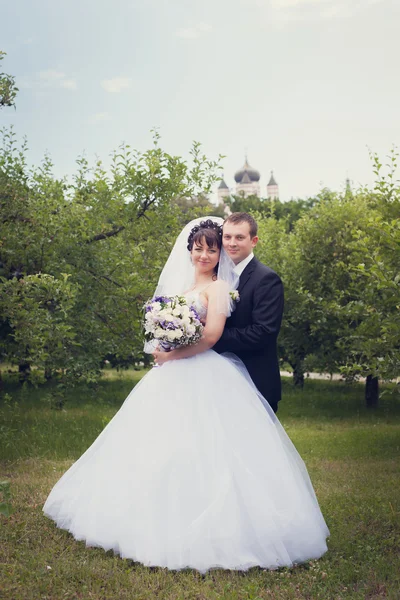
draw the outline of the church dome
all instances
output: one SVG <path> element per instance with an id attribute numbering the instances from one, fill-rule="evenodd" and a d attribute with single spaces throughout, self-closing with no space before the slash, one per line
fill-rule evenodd
<path id="1" fill-rule="evenodd" d="M 234 178 L 236 183 L 241 183 L 258 182 L 260 179 L 260 173 L 255 169 L 248 164 L 247 158 L 246 158 L 244 166 L 235 173 Z M 242 180 L 246 174 L 245 181 Z"/>

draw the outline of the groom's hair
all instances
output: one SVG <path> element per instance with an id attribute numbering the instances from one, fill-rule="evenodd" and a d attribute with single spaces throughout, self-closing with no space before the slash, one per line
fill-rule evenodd
<path id="1" fill-rule="evenodd" d="M 253 217 L 249 214 L 244 212 L 234 212 L 226 218 L 224 223 L 228 223 L 237 224 L 245 222 L 249 224 L 250 233 L 250 237 L 253 238 L 257 235 L 258 227 L 257 223 Z"/>

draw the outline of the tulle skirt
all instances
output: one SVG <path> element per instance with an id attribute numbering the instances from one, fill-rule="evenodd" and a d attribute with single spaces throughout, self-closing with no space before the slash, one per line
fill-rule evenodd
<path id="1" fill-rule="evenodd" d="M 179 569 L 190 567 L 202 572 L 214 567 L 245 570 L 254 566 L 272 569 L 318 558 L 327 551 L 326 538 L 329 534 L 304 463 L 271 409 L 254 387 L 242 363 L 233 355 L 221 356 L 210 350 L 192 358 L 172 361 L 151 370 L 130 393 L 119 411 L 91 446 L 60 479 L 51 492 L 44 506 L 44 513 L 76 538 L 91 546 L 98 546 L 147 565 Z"/>

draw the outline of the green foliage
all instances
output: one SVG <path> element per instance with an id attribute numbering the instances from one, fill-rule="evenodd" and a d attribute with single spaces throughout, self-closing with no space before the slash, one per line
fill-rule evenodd
<path id="1" fill-rule="evenodd" d="M 398 166 L 398 159 L 399 155 L 397 150 L 394 146 L 387 157 L 386 170 L 386 175 L 382 170 L 383 165 L 380 161 L 379 156 L 375 153 L 370 153 L 370 157 L 373 165 L 373 169 L 376 179 L 374 188 L 374 192 L 371 196 L 371 203 L 380 208 L 387 218 L 399 218 L 400 191 L 399 180 L 395 178 Z"/>
<path id="2" fill-rule="evenodd" d="M 224 219 L 225 215 L 224 205 L 216 206 L 210 202 L 207 196 L 197 196 L 199 197 L 185 198 L 177 198 L 174 202 L 183 216 L 185 216 L 188 221 L 194 218 L 204 216 L 218 216 Z"/>
<path id="3" fill-rule="evenodd" d="M 15 99 L 18 89 L 15 84 L 15 77 L 5 73 L 0 72 L 0 108 L 7 106 L 15 106 Z M 0 50 L 0 63 L 6 55 L 6 53 Z"/>
<path id="4" fill-rule="evenodd" d="M 327 372 L 342 372 L 349 380 L 363 375 L 385 379 L 398 377 L 400 370 L 400 264 L 399 189 L 394 183 L 393 170 L 396 164 L 393 154 L 390 161 L 390 176 L 388 180 L 380 173 L 374 192 L 360 190 L 353 194 L 338 195 L 323 189 L 313 208 L 303 214 L 289 233 L 275 215 L 268 217 L 258 214 L 261 242 L 257 248 L 258 256 L 281 275 L 285 286 L 285 311 L 279 343 L 281 358 L 292 366 L 296 380 L 302 385 L 307 363 L 317 370 Z"/>
<path id="5" fill-rule="evenodd" d="M 232 212 L 244 212 L 255 213 L 266 218 L 272 217 L 285 222 L 288 230 L 292 230 L 295 222 L 304 214 L 310 210 L 319 201 L 319 197 L 305 199 L 294 199 L 284 202 L 278 200 L 274 200 L 270 198 L 259 198 L 256 196 L 250 196 L 245 198 L 242 196 L 230 196 L 226 201 Z"/>
<path id="6" fill-rule="evenodd" d="M 400 188 L 393 178 L 397 164 L 397 154 L 393 151 L 389 157 L 389 173 L 385 177 L 380 171 L 382 166 L 374 155 L 375 172 L 378 177 L 373 196 L 366 194 L 373 209 L 369 210 L 364 229 L 356 228 L 353 232 L 353 245 L 358 247 L 362 258 L 351 273 L 351 289 L 356 291 L 359 283 L 362 287 L 362 294 L 359 294 L 359 305 L 355 309 L 355 313 L 362 312 L 362 316 L 355 331 L 343 337 L 341 344 L 348 357 L 346 363 L 342 368 L 344 373 L 354 375 L 359 373 L 384 379 L 397 378 L 400 372 Z M 348 306 L 351 313 L 354 309 L 354 303 Z"/>
<path id="7" fill-rule="evenodd" d="M 78 291 L 77 286 L 73 286 L 68 280 L 68 274 L 59 279 L 45 273 L 36 275 L 28 275 L 23 278 L 2 279 L 0 287 L 0 312 L 12 331 L 2 340 L 3 352 L 12 355 L 13 359 L 17 364 L 26 363 L 30 367 L 34 366 L 40 369 L 53 371 L 67 367 L 72 354 L 76 336 L 74 329 L 69 317 L 74 305 Z M 72 370 L 76 368 L 71 365 Z"/>
<path id="8" fill-rule="evenodd" d="M 161 149 L 159 132 L 153 131 L 153 147 L 142 153 L 124 144 L 113 154 L 111 168 L 107 171 L 100 160 L 92 168 L 84 156 L 77 159 L 78 170 L 71 180 L 54 178 L 51 158 L 46 155 L 39 166 L 30 170 L 26 162 L 27 142 L 18 149 L 13 129 L 4 131 L 0 157 L 0 358 L 20 367 L 21 377 L 38 383 L 55 375 L 60 379 L 49 396 L 51 405 L 62 406 L 66 387 L 81 378 L 94 382 L 106 358 L 114 365 L 137 364 L 143 360 L 141 318 L 143 304 L 151 294 L 178 231 L 193 217 L 209 214 L 222 214 L 222 207 L 213 207 L 207 199 L 213 183 L 219 176 L 221 155 L 215 162 L 206 157 L 197 141 L 191 149 L 191 165 Z M 365 189 L 337 194 L 325 189 L 313 199 L 282 201 L 239 196 L 228 199 L 232 211 L 253 212 L 261 225 L 257 255 L 280 274 L 285 286 L 285 312 L 279 344 L 282 359 L 293 367 L 296 380 L 301 384 L 307 364 L 327 372 L 340 371 L 349 379 L 365 376 L 386 379 L 396 377 L 400 373 L 399 248 L 400 187 L 396 177 L 398 154 L 393 148 L 384 167 L 377 154 L 370 154 L 377 183 L 372 191 Z M 13 106 L 17 90 L 13 77 L 2 73 L 0 77 L 0 106 Z"/>
<path id="9" fill-rule="evenodd" d="M 18 149 L 14 131 L 3 131 L 4 144 L 0 154 L 0 269 L 3 305 L 9 297 L 12 301 L 0 324 L 0 337 L 4 359 L 14 363 L 24 362 L 42 368 L 49 374 L 62 368 L 63 385 L 68 375 L 94 377 L 105 358 L 130 363 L 142 360 L 141 312 L 143 304 L 154 290 L 159 274 L 178 232 L 192 216 L 191 208 L 183 215 L 178 202 L 205 195 L 209 191 L 218 170 L 218 162 L 206 160 L 196 142 L 192 149 L 192 167 L 188 166 L 182 159 L 168 154 L 159 147 L 159 135 L 154 131 L 154 146 L 143 154 L 123 144 L 112 158 L 111 172 L 106 172 L 100 160 L 92 169 L 84 156 L 78 159 L 78 170 L 71 183 L 53 178 L 51 159 L 46 155 L 40 167 L 29 170 L 26 163 L 26 142 Z M 58 303 L 59 309 L 52 312 L 43 308 L 44 302 Z"/>
<path id="10" fill-rule="evenodd" d="M 354 327 L 354 319 L 343 318 L 343 312 L 354 299 L 354 295 L 349 287 L 351 268 L 359 263 L 361 256 L 360 251 L 349 243 L 353 241 L 352 232 L 355 226 L 360 226 L 368 209 L 362 198 L 354 199 L 341 198 L 336 196 L 322 201 L 296 224 L 295 230 L 289 241 L 285 275 L 289 289 L 288 298 L 288 317 L 285 321 L 283 335 L 283 347 L 290 347 L 291 351 L 288 355 L 288 360 L 292 365 L 293 353 L 296 361 L 303 361 L 307 355 L 312 354 L 318 357 L 320 369 L 329 372 L 335 372 L 345 357 L 338 349 L 337 342 L 342 338 L 344 324 Z M 299 345 L 299 334 L 303 342 Z"/>

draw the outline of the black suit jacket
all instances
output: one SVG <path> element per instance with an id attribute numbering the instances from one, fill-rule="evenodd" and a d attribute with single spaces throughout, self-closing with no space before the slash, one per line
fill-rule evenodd
<path id="1" fill-rule="evenodd" d="M 240 298 L 235 310 L 227 321 L 222 336 L 213 348 L 217 353 L 233 352 L 243 361 L 255 385 L 276 413 L 278 402 L 281 398 L 281 384 L 277 350 L 277 339 L 281 324 L 284 303 L 283 286 L 280 278 L 272 269 L 264 265 L 254 257 L 244 270 L 240 278 L 238 290 Z"/>

